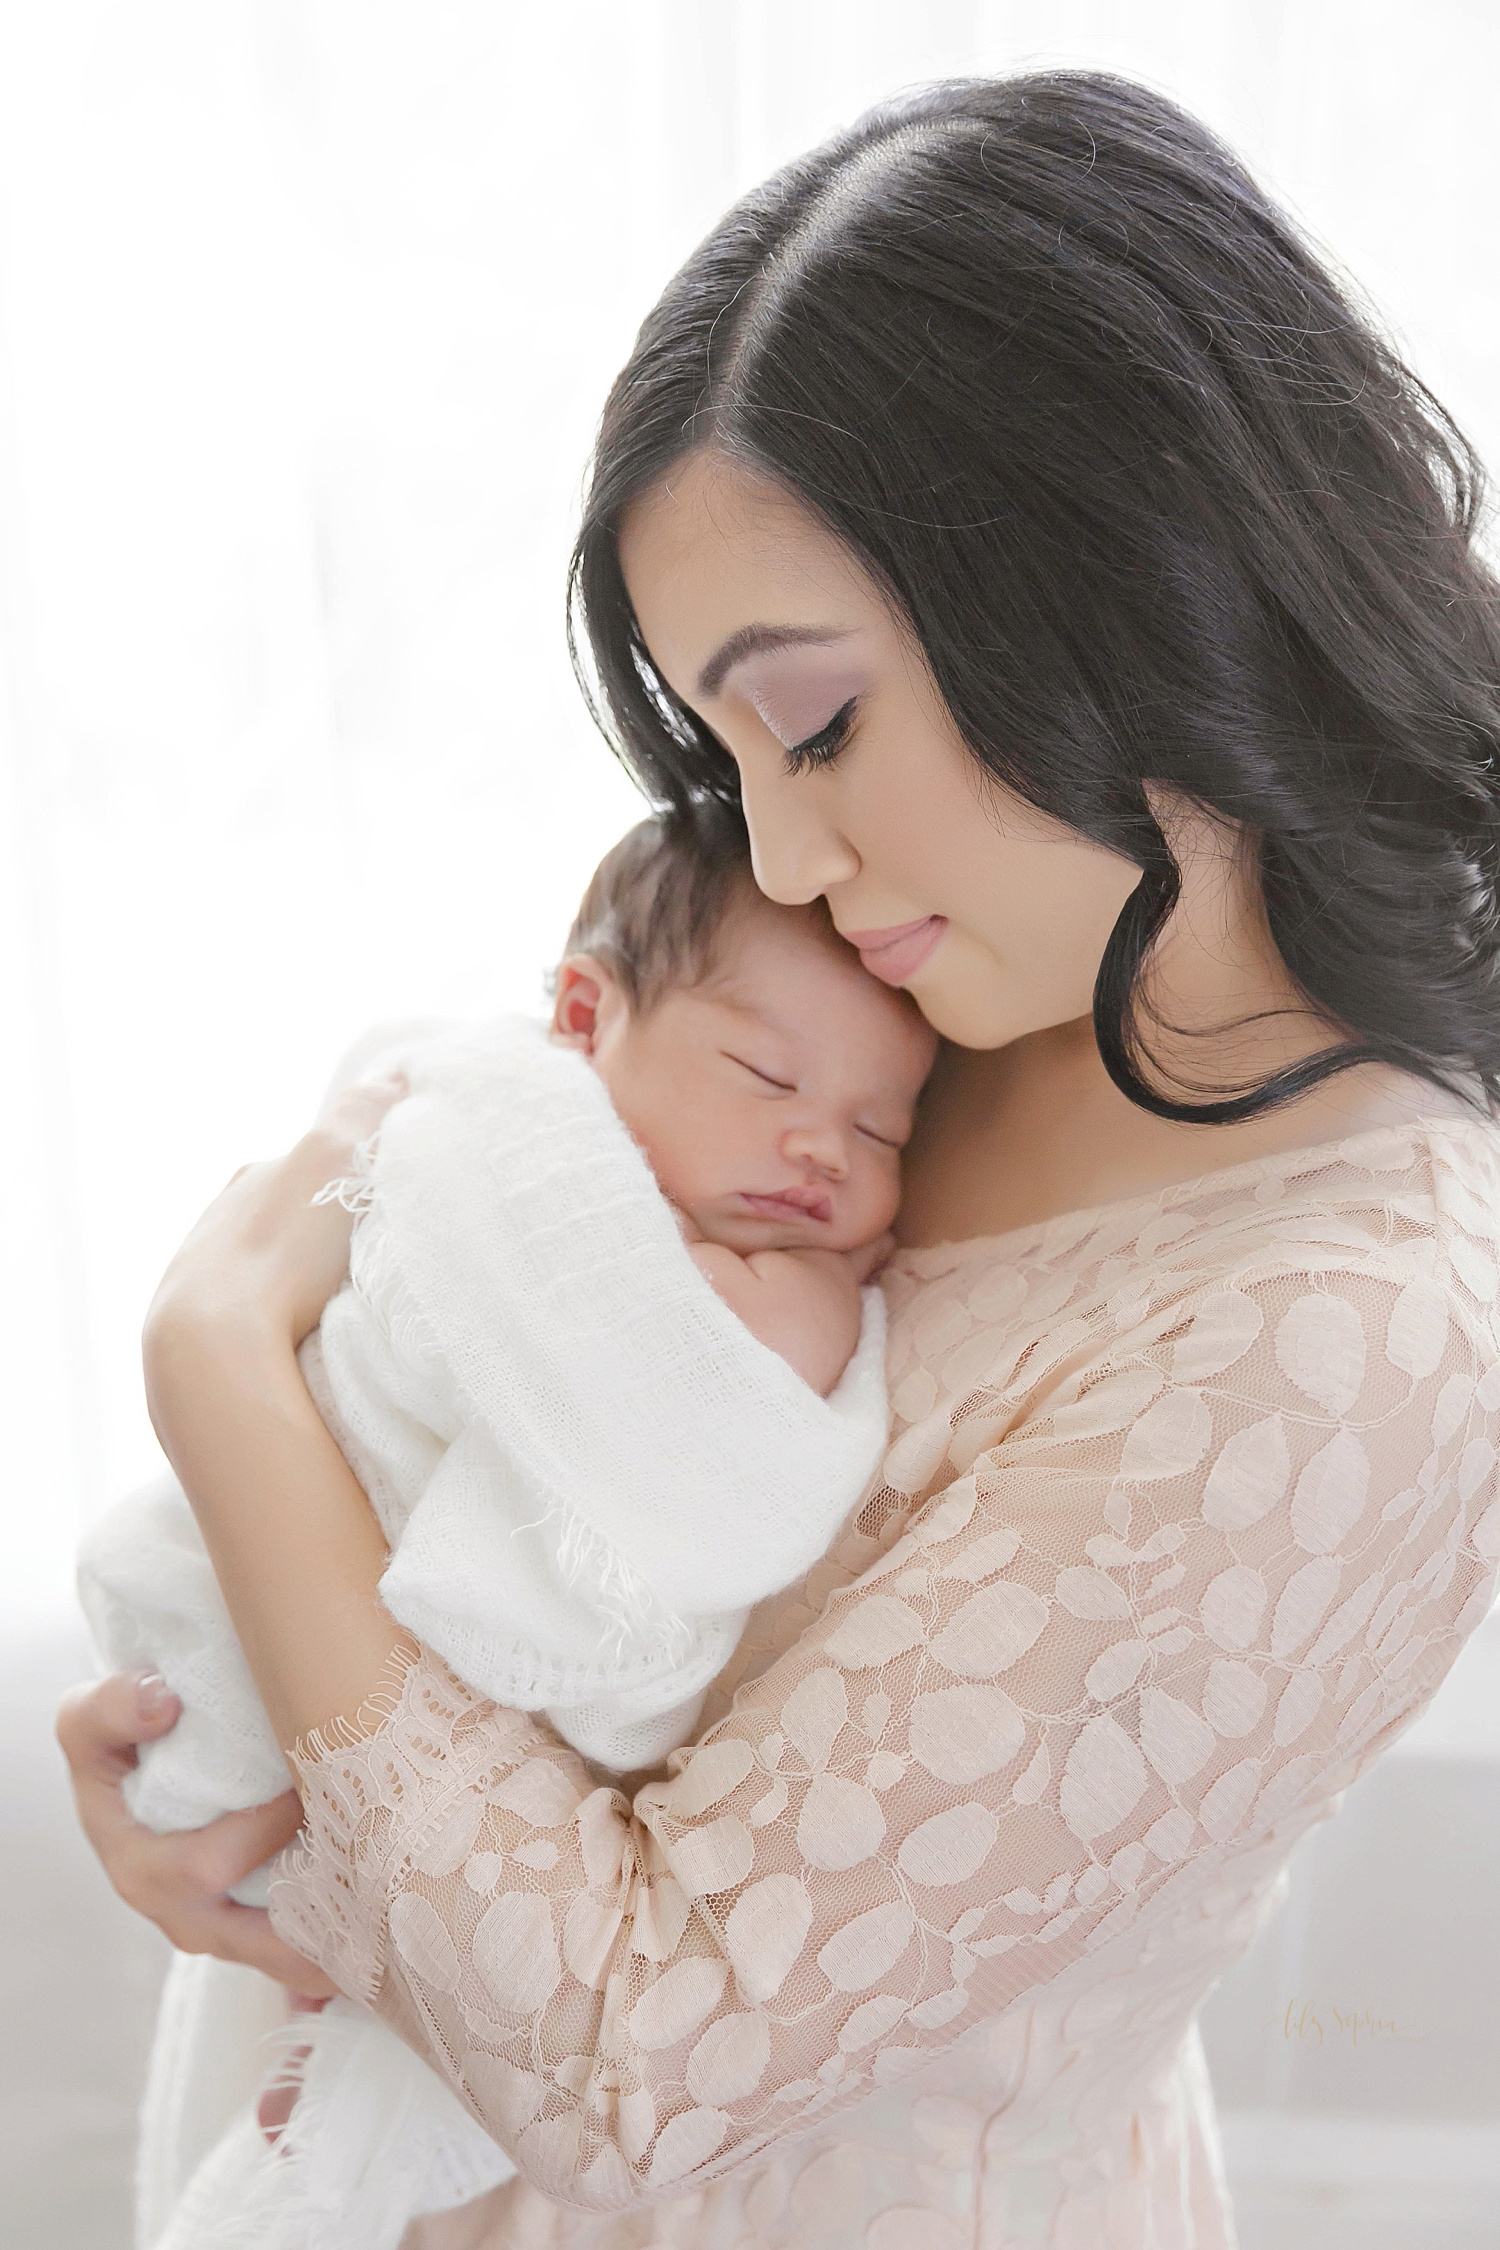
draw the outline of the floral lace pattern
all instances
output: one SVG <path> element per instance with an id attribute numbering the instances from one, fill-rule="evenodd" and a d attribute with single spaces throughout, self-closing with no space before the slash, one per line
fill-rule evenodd
<path id="1" fill-rule="evenodd" d="M 886 1274 L 894 1432 L 880 1483 L 821 1565 L 757 1612 L 690 1745 L 629 1796 L 599 1779 L 540 1722 L 490 1705 L 419 1648 L 366 1732 L 301 1748 L 306 1837 L 272 1890 L 276 1927 L 422 2052 L 515 2159 L 521 2175 L 469 2210 L 417 2223 L 413 2246 L 693 2246 L 871 2250 L 1233 2244 L 1194 2011 L 1279 1898 L 1290 1847 L 1430 1697 L 1491 1601 L 1500 1532 L 1500 1129 L 1460 1118 L 1279 1156 L 1001 1238 L 900 1253 Z"/>

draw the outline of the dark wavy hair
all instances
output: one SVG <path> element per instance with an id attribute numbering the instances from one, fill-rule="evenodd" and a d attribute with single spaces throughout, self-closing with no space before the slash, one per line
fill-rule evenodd
<path id="1" fill-rule="evenodd" d="M 1474 547 L 1483 472 L 1464 436 L 1233 157 L 1206 129 L 1156 93 L 1112 75 L 1063 71 L 942 83 L 888 101 L 739 201 L 688 260 L 645 321 L 604 409 L 570 581 L 570 647 L 594 715 L 651 800 L 665 808 L 739 797 L 733 761 L 654 670 L 621 579 L 616 535 L 627 504 L 690 448 L 710 446 L 790 490 L 854 553 L 912 632 L 971 753 L 1003 786 L 1143 869 L 1104 950 L 1094 995 L 1095 1036 L 1110 1076 L 1135 1103 L 1163 1117 L 1214 1123 L 1259 1114 L 1357 1061 L 1392 1062 L 1495 1111 L 1500 1083 L 1500 589 Z M 1139 973 L 1179 894 L 1179 872 L 1142 784 L 1163 782 L 1242 827 L 1256 848 L 1268 924 L 1287 969 L 1335 1042 L 1259 1084 L 1178 1087 L 1211 1099 L 1175 1101 L 1146 1082 Z"/>

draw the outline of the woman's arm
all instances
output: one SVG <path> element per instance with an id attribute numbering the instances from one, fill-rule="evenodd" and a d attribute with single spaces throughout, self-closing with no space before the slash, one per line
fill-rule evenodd
<path id="1" fill-rule="evenodd" d="M 149 1360 L 153 1416 L 161 1441 L 190 1501 L 258 1691 L 282 1748 L 341 1714 L 353 1715 L 387 1673 L 394 1650 L 410 1639 L 383 1608 L 375 1591 L 390 1557 L 364 1493 L 312 1404 L 285 1336 L 270 1335 L 251 1321 L 224 1320 L 208 1331 L 170 1316 L 153 1331 Z"/>
<path id="2" fill-rule="evenodd" d="M 311 1401 L 293 1355 L 346 1273 L 351 1220 L 339 1204 L 314 1205 L 318 1190 L 351 1170 L 356 1151 L 404 1089 L 395 1078 L 342 1094 L 285 1159 L 244 1169 L 204 1215 L 170 1266 L 147 1317 L 144 1354 L 148 1401 L 158 1436 L 189 1499 L 262 1700 L 284 1749 L 314 1727 L 356 1712 L 388 1675 L 394 1653 L 411 1642 L 380 1604 L 376 1591 L 389 1551 L 365 1496 Z"/>
<path id="3" fill-rule="evenodd" d="M 337 1278 L 333 1243 L 313 1284 L 308 1186 L 325 1163 L 308 1150 L 237 1184 L 185 1262 L 158 1412 L 226 1571 L 226 1593 L 285 1737 L 311 1725 L 320 1737 L 295 1745 L 309 1843 L 273 1888 L 274 1927 L 381 2014 L 446 2077 L 547 2194 L 601 2208 L 710 2176 L 898 2075 L 1149 1912 L 1183 1861 L 1315 1816 L 1442 1677 L 1494 1573 L 1476 1539 L 1493 1480 L 1492 1334 L 1465 1312 L 1440 1363 L 1413 1375 L 1386 1338 L 1404 1332 L 1394 1280 L 1318 1262 L 1230 1290 L 1221 1278 L 1101 1321 L 1091 1348 L 1062 1323 L 1053 1365 L 1042 1337 L 1015 1388 L 956 1400 L 948 1468 L 885 1555 L 866 1550 L 793 1648 L 737 1697 L 733 1710 L 630 1803 L 536 1720 L 487 1703 L 379 1618 L 379 1547 L 360 1525 L 358 1488 L 305 1438 L 291 1349 Z M 298 1587 L 261 1556 L 252 1526 L 274 1482 L 277 1534 L 297 1542 Z M 235 1387 L 231 1464 L 220 1457 L 224 1421 L 177 1394 Z M 1368 1378 L 1349 1397 L 1346 1332 L 1367 1338 Z M 271 1613 L 284 1599 L 302 1604 L 295 1632 Z"/>
<path id="4" fill-rule="evenodd" d="M 1167 1289 L 1121 1328 L 1105 1313 L 1086 1349 L 1073 1323 L 1042 1337 L 1017 1383 L 954 1400 L 948 1463 L 917 1499 L 886 1495 L 910 1526 L 884 1554 L 854 1535 L 822 1569 L 812 1623 L 661 1780 L 626 1796 L 600 1786 L 543 1724 L 490 1703 L 419 1652 L 382 1722 L 299 1752 L 308 1840 L 272 1893 L 275 1926 L 378 2012 L 454 2086 L 544 2194 L 601 2209 L 705 2181 L 903 2074 L 1145 1918 L 1178 1961 L 1187 2006 L 1222 1966 L 1223 1926 L 1178 1908 L 1233 1854 L 1301 1833 L 1430 1694 L 1481 1611 L 1493 1576 L 1495 1349 L 1482 1308 L 1456 1319 L 1442 1359 L 1411 1375 L 1401 1286 L 1317 1253 L 1310 1269 Z"/>
<path id="5" fill-rule="evenodd" d="M 404 1084 L 394 1076 L 332 1095 L 317 1128 L 279 1165 L 245 1168 L 200 1222 L 164 1278 L 148 1321 L 145 1357 L 155 1413 L 197 1494 L 201 1520 L 217 1567 L 235 1589 L 235 1622 L 247 1644 L 259 1648 L 258 1679 L 287 1747 L 307 1714 L 356 1709 L 404 1639 L 373 1593 L 386 1558 L 368 1507 L 303 1391 L 286 1346 L 313 1326 L 346 1269 L 349 1221 L 340 1208 L 311 1208 L 310 1196 L 328 1180 L 343 1175 Z M 81 1823 L 118 1895 L 157 1925 L 177 1950 L 249 1965 L 304 1996 L 331 1997 L 333 1981 L 274 1932 L 266 1913 L 228 1898 L 227 1891 L 292 1840 L 302 1819 L 296 1791 L 189 1832 L 156 1834 L 131 1816 L 120 1787 L 142 1747 L 171 1731 L 182 1707 L 159 1679 L 122 1673 L 74 1688 L 60 1706 L 56 1732 L 68 1766 Z M 281 1338 L 280 1351 L 256 1351 L 269 1332 Z"/>

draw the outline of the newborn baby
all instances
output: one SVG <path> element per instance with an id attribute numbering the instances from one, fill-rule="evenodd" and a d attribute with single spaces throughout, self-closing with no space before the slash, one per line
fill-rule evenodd
<path id="1" fill-rule="evenodd" d="M 394 1552 L 380 1591 L 387 1607 L 471 1682 L 517 1708 L 543 1709 L 567 1740 L 613 1771 L 651 1766 L 691 1733 L 705 1686 L 730 1655 L 750 1606 L 811 1567 L 861 1494 L 884 1446 L 883 1299 L 867 1282 L 898 1204 L 900 1155 L 936 1042 L 910 1000 L 869 976 L 817 906 L 772 905 L 754 886 L 739 828 L 705 811 L 692 826 L 646 821 L 609 854 L 588 888 L 558 973 L 551 1035 L 516 1020 L 384 1052 L 407 1067 L 413 1093 L 385 1118 L 368 1177 L 337 1188 L 361 1214 L 351 1251 L 351 1278 L 302 1352 L 309 1387 L 375 1505 Z"/>
<path id="2" fill-rule="evenodd" d="M 879 1261 L 899 1199 L 899 1153 L 910 1135 L 915 1100 L 933 1060 L 935 1037 L 909 998 L 872 978 L 833 930 L 823 904 L 789 908 L 768 902 L 739 857 L 688 857 L 669 843 L 657 822 L 644 822 L 607 856 L 586 893 L 557 979 L 552 1037 L 586 1055 L 679 1217 L 695 1265 L 748 1328 L 826 1397 L 843 1373 L 860 1337 L 862 1284 Z"/>
<path id="3" fill-rule="evenodd" d="M 356 1213 L 349 1280 L 301 1351 L 308 1388 L 369 1495 L 393 1551 L 380 1591 L 387 1608 L 472 1684 L 514 1707 L 541 1711 L 584 1754 L 612 1772 L 649 1768 L 692 1734 L 706 1684 L 729 1658 L 751 1605 L 809 1569 L 863 1493 L 885 1447 L 884 1301 L 869 1283 L 898 1203 L 900 1155 L 936 1041 L 909 999 L 869 976 L 818 905 L 781 908 L 756 890 L 739 826 L 708 807 L 692 819 L 645 821 L 608 855 L 588 887 L 556 979 L 551 1031 L 520 1020 L 366 1045 L 342 1075 L 399 1062 L 412 1091 L 388 1113 L 355 1178 L 330 1189 Z M 302 2034 L 298 2101 L 272 2152 L 251 2111 L 237 2114 L 198 2165 L 149 2250 L 196 2250 L 221 2238 L 269 2249 L 394 2250 L 410 2216 L 468 2200 L 511 2167 L 438 2080 L 363 2008 L 338 2000 Z M 287 1771 L 250 1681 L 184 1496 L 167 1480 L 106 1517 L 85 1546 L 79 1591 L 107 1662 L 154 1665 L 184 1702 L 183 1716 L 126 1783 L 135 1814 L 156 1829 L 192 1826 L 281 1792 Z M 192 2164 L 148 2143 L 171 2130 L 173 2054 L 234 2040 L 194 1962 L 180 1964 L 154 2061 L 142 2178 L 184 2180 Z M 263 1903 L 264 1870 L 234 1895 Z"/>

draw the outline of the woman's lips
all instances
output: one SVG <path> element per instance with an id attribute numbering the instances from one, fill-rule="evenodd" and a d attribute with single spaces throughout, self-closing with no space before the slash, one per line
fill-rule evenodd
<path id="1" fill-rule="evenodd" d="M 857 950 L 866 969 L 878 978 L 892 985 L 900 985 L 914 975 L 940 942 L 948 927 L 947 916 L 930 915 L 908 923 L 881 929 L 854 931 L 842 933 Z"/>
<path id="2" fill-rule="evenodd" d="M 832 1200 L 826 1193 L 806 1188 L 792 1188 L 778 1193 L 742 1193 L 741 1201 L 758 1216 L 768 1218 L 808 1217 L 825 1223 L 832 1217 Z"/>

